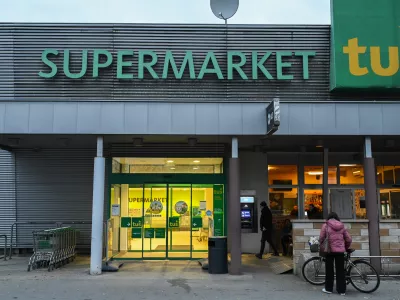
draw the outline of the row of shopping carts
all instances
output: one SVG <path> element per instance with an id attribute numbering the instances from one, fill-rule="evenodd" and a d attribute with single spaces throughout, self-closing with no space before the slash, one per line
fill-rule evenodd
<path id="1" fill-rule="evenodd" d="M 28 268 L 28 273 L 31 269 L 33 270 L 47 267 L 49 272 L 66 264 L 73 261 L 76 255 L 76 230 L 71 227 L 61 227 L 52 229 L 36 231 L 33 232 L 33 238 L 34 252 L 29 261 Z"/>

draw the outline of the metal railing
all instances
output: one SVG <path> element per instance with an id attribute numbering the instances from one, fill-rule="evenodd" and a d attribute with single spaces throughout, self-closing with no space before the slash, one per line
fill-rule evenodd
<path id="1" fill-rule="evenodd" d="M 10 240 L 9 255 L 9 259 L 12 259 L 13 251 L 13 244 L 14 238 L 15 226 L 20 225 L 55 225 L 56 228 L 61 227 L 67 225 L 90 225 L 93 223 L 90 221 L 61 221 L 63 222 L 57 221 L 47 221 L 45 222 L 14 222 L 11 226 L 11 235 Z M 108 246 L 106 231 L 107 233 L 108 224 L 111 220 L 106 220 L 108 221 L 103 222 L 103 232 L 105 236 L 104 235 L 103 244 L 103 257 L 106 257 L 106 260 L 108 260 L 108 255 L 107 244 Z M 5 255 L 5 260 L 6 258 L 6 253 Z"/>
<path id="2" fill-rule="evenodd" d="M 353 255 L 352 254 L 351 259 L 359 259 L 371 261 L 369 260 L 374 259 L 380 259 L 381 265 L 380 272 L 379 272 L 381 277 L 389 277 L 400 278 L 400 256 L 357 256 Z M 398 262 L 393 262 L 394 258 L 398 260 Z M 393 270 L 393 269 L 397 267 L 397 270 Z"/>
<path id="3" fill-rule="evenodd" d="M 6 262 L 7 258 L 7 235 L 3 234 L 4 235 L 0 235 L 0 238 L 4 238 L 4 259 Z"/>

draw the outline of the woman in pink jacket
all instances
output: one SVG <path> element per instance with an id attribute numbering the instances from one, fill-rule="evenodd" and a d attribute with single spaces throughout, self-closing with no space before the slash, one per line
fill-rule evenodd
<path id="1" fill-rule="evenodd" d="M 352 239 L 344 225 L 340 220 L 338 216 L 335 212 L 331 212 L 328 216 L 326 223 L 322 226 L 319 241 L 321 245 L 327 237 L 328 239 L 329 249 L 323 249 L 327 253 L 325 262 L 326 268 L 326 276 L 325 287 L 322 291 L 329 294 L 333 293 L 334 277 L 334 264 L 335 262 L 336 274 L 336 289 L 339 294 L 345 295 L 346 289 L 344 262 L 344 254 L 349 248 L 352 242 Z"/>

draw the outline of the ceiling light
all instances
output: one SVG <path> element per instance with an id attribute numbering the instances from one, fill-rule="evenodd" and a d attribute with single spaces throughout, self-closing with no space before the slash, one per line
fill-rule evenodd
<path id="1" fill-rule="evenodd" d="M 192 169 L 197 170 L 199 169 L 199 167 L 195 167 Z"/>
<path id="2" fill-rule="evenodd" d="M 355 164 L 341 164 L 338 166 L 343 167 L 354 167 L 357 165 Z"/>
<path id="3" fill-rule="evenodd" d="M 323 146 L 323 141 L 322 140 L 318 140 L 316 146 L 318 148 L 322 148 Z"/>
<path id="4" fill-rule="evenodd" d="M 134 138 L 133 141 L 134 146 L 137 146 L 138 147 L 143 145 L 143 139 L 141 138 Z"/>
<path id="5" fill-rule="evenodd" d="M 171 160 L 167 160 L 167 163 L 173 163 L 175 161 Z"/>
<path id="6" fill-rule="evenodd" d="M 354 170 L 353 174 L 361 173 L 361 171 L 359 170 L 355 171 Z"/>
<path id="7" fill-rule="evenodd" d="M 189 138 L 188 141 L 189 146 L 193 147 L 194 146 L 197 144 L 197 139 L 195 138 Z"/>
<path id="8" fill-rule="evenodd" d="M 169 168 L 172 170 L 173 170 L 177 169 L 174 167 Z"/>
<path id="9" fill-rule="evenodd" d="M 194 160 L 193 163 L 200 163 L 200 161 L 198 160 Z"/>
<path id="10" fill-rule="evenodd" d="M 323 172 L 321 171 L 311 171 L 307 173 L 310 175 L 323 175 Z"/>

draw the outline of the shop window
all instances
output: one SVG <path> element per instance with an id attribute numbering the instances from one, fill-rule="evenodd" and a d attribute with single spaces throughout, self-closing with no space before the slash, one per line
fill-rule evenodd
<path id="1" fill-rule="evenodd" d="M 400 184 L 400 166 L 378 166 L 377 169 L 377 183 L 380 184 Z"/>
<path id="2" fill-rule="evenodd" d="M 298 219 L 298 188 L 287 188 L 273 188 L 269 189 L 269 200 L 270 208 L 273 214 L 275 219 L 278 218 L 278 219 L 283 218 L 285 219 L 290 218 Z"/>
<path id="3" fill-rule="evenodd" d="M 380 189 L 380 207 L 381 215 L 383 219 L 400 219 L 400 189 Z"/>
<path id="4" fill-rule="evenodd" d="M 190 173 L 195 174 L 223 174 L 223 158 L 113 158 L 113 168 L 112 166 L 113 173 L 130 173 L 134 174 L 153 173 L 177 173 L 186 174 Z"/>
<path id="5" fill-rule="evenodd" d="M 323 193 L 322 189 L 305 189 L 304 192 L 304 203 L 305 213 L 304 211 L 305 216 L 309 219 L 322 219 L 323 217 Z"/>
<path id="6" fill-rule="evenodd" d="M 304 178 L 305 184 L 323 184 L 323 166 L 305 166 L 304 169 Z M 337 168 L 332 166 L 331 165 L 328 169 L 328 184 L 337 184 Z"/>
<path id="7" fill-rule="evenodd" d="M 356 215 L 356 219 L 367 219 L 366 211 L 365 194 L 365 190 L 363 189 L 355 189 L 354 192 L 355 201 Z"/>
<path id="8" fill-rule="evenodd" d="M 364 170 L 362 165 L 350 164 L 341 164 L 340 167 L 340 184 L 364 184 Z"/>
<path id="9" fill-rule="evenodd" d="M 298 177 L 297 166 L 293 165 L 269 165 L 268 168 L 268 173 L 269 185 L 275 185 L 279 186 L 286 185 L 297 185 L 298 183 Z"/>

